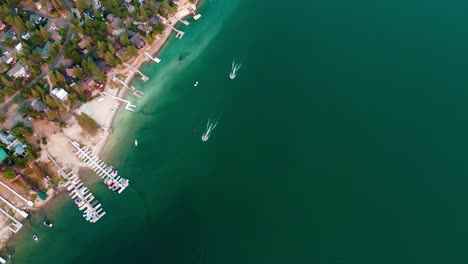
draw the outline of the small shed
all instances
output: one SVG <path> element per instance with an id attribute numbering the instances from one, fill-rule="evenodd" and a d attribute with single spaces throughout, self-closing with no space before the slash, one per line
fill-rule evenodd
<path id="1" fill-rule="evenodd" d="M 68 93 L 62 88 L 55 88 L 52 90 L 52 94 L 58 98 L 58 99 L 62 101 L 66 100 L 66 99 L 68 95 Z"/>
<path id="2" fill-rule="evenodd" d="M 4 162 L 8 157 L 8 155 L 3 148 L 0 148 L 0 164 Z"/>

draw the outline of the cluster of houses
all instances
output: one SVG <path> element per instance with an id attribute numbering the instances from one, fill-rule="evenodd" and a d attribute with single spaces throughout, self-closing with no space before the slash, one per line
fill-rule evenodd
<path id="1" fill-rule="evenodd" d="M 27 146 L 27 145 L 19 140 L 10 132 L 0 132 L 0 142 L 1 142 L 5 145 L 7 149 L 17 156 L 25 157 L 27 154 L 25 150 Z"/>
<path id="2" fill-rule="evenodd" d="M 31 36 L 32 32 L 26 32 L 18 35 L 13 28 L 3 21 L 0 21 L 0 42 L 3 43 L 7 40 L 14 43 L 13 48 L 5 48 L 0 56 L 0 73 L 4 73 L 13 79 L 20 78 L 28 78 L 30 74 L 26 66 L 20 61 L 15 59 L 23 50 L 23 46 L 20 41 L 20 38 L 25 41 L 29 40 Z M 60 43 L 62 38 L 58 31 L 59 29 L 53 20 L 49 20 L 34 13 L 30 12 L 29 15 L 29 23 L 36 26 L 41 26 L 51 35 L 51 41 L 48 41 L 41 46 L 31 47 L 36 52 L 41 55 L 44 60 L 51 56 L 50 47 L 56 45 L 55 43 Z"/>

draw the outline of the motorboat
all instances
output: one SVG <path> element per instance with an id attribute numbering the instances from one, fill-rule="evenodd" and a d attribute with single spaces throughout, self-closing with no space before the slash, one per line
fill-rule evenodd
<path id="1" fill-rule="evenodd" d="M 138 141 L 136 139 L 134 142 L 135 146 L 138 146 Z"/>
<path id="2" fill-rule="evenodd" d="M 38 236 L 35 234 L 34 233 L 32 237 L 34 241 L 38 241 Z"/>
<path id="3" fill-rule="evenodd" d="M 181 55 L 179 58 L 179 62 L 183 62 L 183 57 Z"/>
<path id="4" fill-rule="evenodd" d="M 194 84 L 195 87 L 198 86 L 199 82 L 197 80 Z"/>
<path id="5" fill-rule="evenodd" d="M 46 220 L 46 221 L 43 222 L 44 225 L 50 228 L 54 225 L 50 222 Z"/>

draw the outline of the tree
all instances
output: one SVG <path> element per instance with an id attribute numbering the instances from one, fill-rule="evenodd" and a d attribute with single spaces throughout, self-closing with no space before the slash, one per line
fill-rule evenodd
<path id="1" fill-rule="evenodd" d="M 11 10 L 7 7 L 4 5 L 3 4 L 0 8 L 0 20 L 5 20 L 8 16 L 9 18 L 9 15 Z"/>
<path id="2" fill-rule="evenodd" d="M 59 50 L 58 45 L 53 45 L 49 43 L 48 42 L 47 46 L 50 52 L 50 54 L 51 58 L 55 58 L 58 54 Z"/>
<path id="3" fill-rule="evenodd" d="M 154 38 L 152 34 L 150 32 L 149 34 L 145 34 L 147 35 L 145 36 L 147 40 L 149 45 L 152 45 L 155 39 Z"/>
<path id="4" fill-rule="evenodd" d="M 127 50 L 129 55 L 131 56 L 135 56 L 139 53 L 138 52 L 135 46 L 131 45 L 129 45 L 128 47 L 127 45 Z"/>
<path id="5" fill-rule="evenodd" d="M 44 42 L 44 41 L 39 30 L 35 30 L 37 31 L 34 31 L 29 39 L 29 44 L 30 42 L 32 46 L 41 46 Z"/>
<path id="6" fill-rule="evenodd" d="M 49 31 L 48 33 L 46 29 L 41 26 L 40 29 L 40 34 L 44 42 L 50 40 L 50 36 Z"/>
<path id="7" fill-rule="evenodd" d="M 22 115 L 28 115 L 32 112 L 32 108 L 27 104 L 23 104 L 18 110 L 18 112 Z"/>
<path id="8" fill-rule="evenodd" d="M 9 88 L 13 87 L 13 83 L 7 79 L 4 75 L 1 75 L 0 78 L 1 82 L 7 87 L 11 87 Z"/>
<path id="9" fill-rule="evenodd" d="M 55 71 L 55 75 L 58 82 L 64 84 L 65 84 L 66 81 L 64 76 L 58 71 Z"/>
<path id="10" fill-rule="evenodd" d="M 83 62 L 82 61 L 82 57 L 78 51 L 76 47 L 72 42 L 71 44 L 66 47 L 65 48 L 64 53 L 65 57 L 66 57 L 75 61 L 79 63 Z"/>
<path id="11" fill-rule="evenodd" d="M 84 10 L 88 7 L 87 1 L 85 0 L 77 0 L 76 3 L 77 8 L 81 14 L 82 12 L 83 14 Z"/>
<path id="12" fill-rule="evenodd" d="M 16 177 L 16 174 L 11 167 L 5 167 L 3 170 L 2 174 L 4 178 L 8 179 L 12 179 Z"/>
<path id="13" fill-rule="evenodd" d="M 15 16 L 14 19 L 14 23 L 15 27 L 17 27 L 20 32 L 26 32 L 27 30 L 27 29 L 24 22 L 23 21 L 19 16 Z"/>
<path id="14" fill-rule="evenodd" d="M 118 65 L 119 64 L 119 60 L 111 53 L 108 51 L 107 53 L 106 51 L 105 57 L 105 61 L 112 67 L 114 67 Z"/>
<path id="15" fill-rule="evenodd" d="M 95 63 L 91 58 L 88 58 L 87 61 L 87 66 L 89 70 L 90 73 L 95 76 L 98 80 L 102 82 L 106 80 L 106 76 L 105 75 L 102 71 Z"/>
<path id="16" fill-rule="evenodd" d="M 121 37 L 120 42 L 122 45 L 127 46 L 131 44 L 131 41 L 130 41 L 126 32 L 123 32 Z"/>
<path id="17" fill-rule="evenodd" d="M 106 50 L 107 50 L 105 45 L 104 42 L 100 41 L 98 41 L 97 44 L 98 49 L 101 54 L 105 54 Z"/>
<path id="18" fill-rule="evenodd" d="M 83 78 L 83 73 L 81 69 L 79 68 L 74 72 L 75 74 L 75 76 L 77 80 L 82 80 Z"/>
<path id="19" fill-rule="evenodd" d="M 4 45 L 11 48 L 14 47 L 17 42 L 16 41 L 16 40 L 11 37 L 7 37 L 4 42 Z"/>
<path id="20" fill-rule="evenodd" d="M 144 6 L 142 4 L 139 8 L 139 13 L 141 21 L 142 20 L 146 20 L 148 17 L 148 15 L 146 11 Z"/>
<path id="21" fill-rule="evenodd" d="M 114 46 L 111 44 L 109 44 L 107 48 L 108 48 L 108 49 L 111 54 L 115 54 L 116 52 Z"/>

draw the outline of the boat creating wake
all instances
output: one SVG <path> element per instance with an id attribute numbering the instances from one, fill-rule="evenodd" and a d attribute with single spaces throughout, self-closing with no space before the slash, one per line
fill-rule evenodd
<path id="1" fill-rule="evenodd" d="M 218 119 L 214 119 L 210 118 L 207 123 L 206 129 L 201 138 L 204 142 L 208 140 L 211 135 L 212 132 L 219 122 L 219 120 Z"/>
<path id="2" fill-rule="evenodd" d="M 237 71 L 241 68 L 242 64 L 238 63 L 237 64 L 235 60 L 232 63 L 232 67 L 229 77 L 230 75 L 230 79 L 235 79 L 236 77 Z"/>

